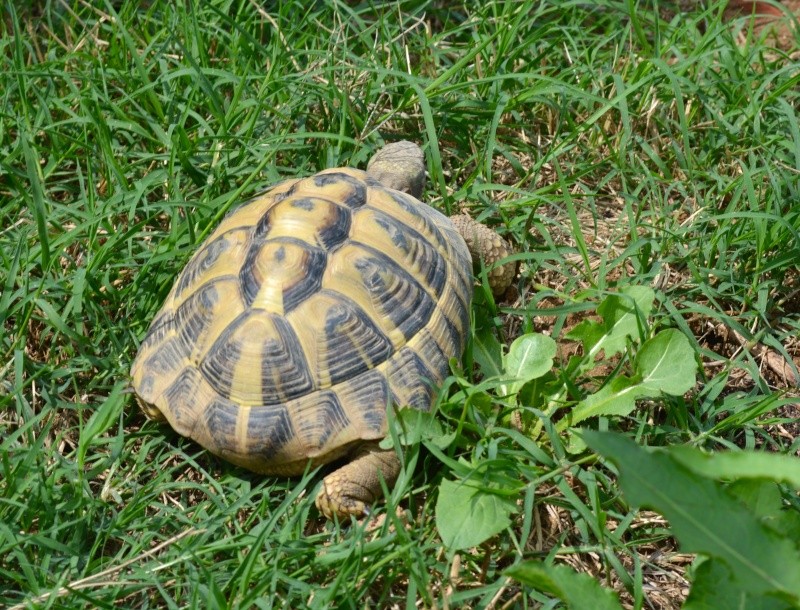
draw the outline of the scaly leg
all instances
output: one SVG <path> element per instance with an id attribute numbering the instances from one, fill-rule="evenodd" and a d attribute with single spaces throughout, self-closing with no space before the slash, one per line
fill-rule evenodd
<path id="1" fill-rule="evenodd" d="M 381 477 L 389 488 L 393 486 L 400 472 L 401 465 L 395 450 L 381 450 L 376 443 L 369 443 L 361 447 L 352 460 L 324 478 L 322 488 L 316 499 L 317 508 L 330 520 L 335 514 L 341 519 L 348 515 L 361 516 L 367 512 L 369 506 L 382 496 Z"/>

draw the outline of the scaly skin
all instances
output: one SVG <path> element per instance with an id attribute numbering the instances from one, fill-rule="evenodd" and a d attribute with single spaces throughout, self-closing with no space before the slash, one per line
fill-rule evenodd
<path id="1" fill-rule="evenodd" d="M 386 450 L 380 449 L 377 443 L 369 443 L 362 446 L 350 461 L 323 479 L 323 486 L 315 501 L 318 508 L 326 518 L 331 519 L 335 516 L 342 519 L 350 515 L 359 517 L 365 514 L 370 506 L 382 495 L 381 478 L 389 489 L 394 486 L 401 468 L 401 464 L 394 449 Z"/>
<path id="2" fill-rule="evenodd" d="M 499 297 L 503 295 L 512 283 L 516 273 L 516 262 L 508 262 L 498 266 L 497 262 L 510 255 L 512 251 L 509 243 L 493 230 L 464 214 L 451 216 L 450 219 L 465 241 L 472 257 L 475 262 L 482 260 L 488 269 L 488 282 L 494 296 Z"/>

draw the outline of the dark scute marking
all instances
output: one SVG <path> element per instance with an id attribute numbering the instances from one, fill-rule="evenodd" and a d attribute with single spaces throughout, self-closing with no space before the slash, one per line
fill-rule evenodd
<path id="1" fill-rule="evenodd" d="M 332 205 L 331 210 L 334 216 L 327 225 L 322 228 L 319 233 L 319 238 L 322 246 L 327 250 L 331 250 L 343 243 L 348 238 L 352 221 L 352 212 L 348 209 L 336 205 Z"/>
<path id="2" fill-rule="evenodd" d="M 142 348 L 153 344 L 161 342 L 174 328 L 174 315 L 172 311 L 163 311 L 152 321 L 151 325 L 142 341 Z"/>
<path id="3" fill-rule="evenodd" d="M 237 451 L 237 446 L 225 447 L 227 438 L 235 438 L 235 434 L 237 422 L 239 416 L 240 408 L 230 401 L 221 399 L 215 399 L 207 408 L 205 415 L 205 419 L 209 431 L 211 435 L 219 444 L 223 448 L 227 448 L 232 451 Z"/>
<path id="4" fill-rule="evenodd" d="M 440 371 L 431 371 L 414 351 L 409 348 L 404 348 L 399 354 L 394 366 L 389 372 L 389 382 L 392 389 L 395 404 L 400 407 L 410 407 L 425 411 L 429 411 L 436 397 L 437 387 L 443 380 Z"/>
<path id="5" fill-rule="evenodd" d="M 327 264 L 327 256 L 326 251 L 303 244 L 307 257 L 305 268 L 305 274 L 301 280 L 288 287 L 283 290 L 283 301 L 284 313 L 287 314 L 313 294 L 319 291 L 323 277 Z"/>
<path id="6" fill-rule="evenodd" d="M 432 367 L 439 378 L 444 379 L 449 372 L 449 357 L 459 357 L 461 353 L 445 353 L 439 345 L 432 334 L 427 330 L 422 330 L 423 336 L 417 345 L 417 350 L 422 359 Z"/>
<path id="7" fill-rule="evenodd" d="M 334 172 L 332 173 L 318 174 L 313 177 L 313 181 L 314 185 L 321 188 L 330 185 L 345 182 L 350 186 L 352 190 L 341 202 L 349 208 L 354 209 L 361 208 L 366 202 L 366 187 L 364 182 L 344 173 Z"/>
<path id="8" fill-rule="evenodd" d="M 222 396 L 228 398 L 232 387 L 234 371 L 242 353 L 241 343 L 234 336 L 234 332 L 247 314 L 243 314 L 227 327 L 214 343 L 199 364 L 199 369 L 213 389 Z"/>
<path id="9" fill-rule="evenodd" d="M 456 297 L 461 305 L 458 312 L 460 316 L 460 328 L 463 329 L 459 334 L 461 341 L 459 344 L 459 354 L 460 356 L 465 334 L 470 333 L 470 301 L 465 302 L 461 301 L 461 295 L 457 293 Z M 470 293 L 472 287 L 470 285 Z"/>
<path id="10" fill-rule="evenodd" d="M 358 209 L 366 204 L 366 190 L 361 187 L 356 190 L 343 199 L 342 203 L 351 209 Z"/>
<path id="11" fill-rule="evenodd" d="M 264 405 L 274 405 L 307 394 L 314 389 L 314 383 L 301 346 L 297 337 L 288 322 L 283 317 L 273 314 L 266 314 L 262 312 L 255 315 L 270 315 L 277 332 L 277 338 L 266 341 L 263 346 L 261 366 L 262 400 Z"/>
<path id="12" fill-rule="evenodd" d="M 197 394 L 197 389 L 202 380 L 198 371 L 193 367 L 185 367 L 175 380 L 164 393 L 164 398 L 175 421 L 175 427 L 181 434 L 190 436 L 196 422 L 196 414 L 193 408 L 193 403 Z"/>
<path id="13" fill-rule="evenodd" d="M 386 233 L 390 238 L 395 246 L 405 254 L 409 263 L 417 266 L 425 275 L 425 281 L 433 290 L 437 297 L 441 295 L 447 276 L 447 266 L 444 258 L 428 241 L 422 234 L 398 220 L 379 211 L 375 211 L 376 222 Z"/>
<path id="14" fill-rule="evenodd" d="M 443 258 L 437 253 L 433 263 L 427 270 L 426 276 L 426 280 L 428 284 L 433 290 L 436 296 L 440 297 L 444 289 L 447 277 L 447 266 Z M 429 247 L 427 243 L 425 247 Z"/>
<path id="15" fill-rule="evenodd" d="M 249 247 L 239 272 L 239 281 L 240 289 L 244 302 L 247 307 L 251 306 L 260 289 L 261 283 L 254 273 L 255 266 L 264 240 L 258 240 Z"/>
<path id="16" fill-rule="evenodd" d="M 336 384 L 346 379 L 350 379 L 378 365 L 390 357 L 393 351 L 391 342 L 360 307 L 340 297 L 338 304 L 331 306 L 328 310 L 325 323 L 326 343 L 326 360 L 332 384 Z"/>
<path id="17" fill-rule="evenodd" d="M 350 425 L 350 421 L 340 403 L 335 393 L 331 391 L 324 391 L 315 396 L 315 409 L 307 411 L 314 416 L 298 424 L 298 432 L 305 438 L 312 441 L 319 449 L 333 436 Z"/>
<path id="18" fill-rule="evenodd" d="M 403 334 L 407 340 L 414 336 L 420 329 L 427 324 L 436 306 L 433 300 L 415 279 L 390 258 L 367 246 L 362 246 L 371 253 L 355 262 L 356 269 L 360 272 L 362 279 L 374 302 L 383 315 L 387 316 Z"/>
<path id="19" fill-rule="evenodd" d="M 445 323 L 445 327 L 450 339 L 450 341 L 455 347 L 456 353 L 451 356 L 460 357 L 463 351 L 464 345 L 464 334 L 460 332 L 453 322 L 445 315 L 442 316 Z M 465 308 L 462 312 L 462 323 L 466 322 L 466 326 L 462 326 L 462 328 L 469 329 L 469 313 Z"/>
<path id="20" fill-rule="evenodd" d="M 175 319 L 181 344 L 188 355 L 199 338 L 203 336 L 213 319 L 220 298 L 217 290 L 215 281 L 205 285 L 177 308 L 175 315 Z"/>
<path id="21" fill-rule="evenodd" d="M 360 418 L 367 430 L 376 436 L 383 432 L 386 419 L 386 410 L 391 403 L 391 399 L 388 385 L 383 374 L 377 370 L 373 370 L 353 378 L 337 390 L 341 402 L 349 407 L 350 411 L 357 411 Z"/>
<path id="22" fill-rule="evenodd" d="M 307 211 L 312 211 L 315 206 L 314 202 L 310 198 L 304 197 L 302 198 L 298 198 L 292 201 L 290 205 L 295 208 L 301 209 Z"/>
<path id="23" fill-rule="evenodd" d="M 284 405 L 271 405 L 273 406 L 256 407 L 251 409 L 248 422 L 248 430 L 247 435 L 249 452 L 263 456 L 267 460 L 272 459 L 282 447 L 286 445 L 294 436 L 291 420 Z"/>
<path id="24" fill-rule="evenodd" d="M 142 366 L 144 370 L 157 376 L 166 375 L 175 370 L 178 364 L 186 355 L 180 344 L 178 338 L 171 338 L 162 342 L 158 349 L 153 352 L 144 362 Z"/>
<path id="25" fill-rule="evenodd" d="M 253 235 L 256 240 L 260 240 L 264 239 L 268 232 L 271 226 L 271 222 L 269 210 L 267 210 L 260 218 L 256 224 Z"/>
<path id="26" fill-rule="evenodd" d="M 298 281 L 283 290 L 283 302 L 285 314 L 289 312 L 310 296 L 319 290 L 327 263 L 327 256 L 324 250 L 311 246 L 305 242 L 294 238 L 283 237 L 272 241 L 295 244 L 303 248 L 307 254 L 307 260 L 305 266 L 305 275 Z M 242 296 L 246 306 L 250 307 L 254 301 L 261 287 L 261 282 L 254 272 L 263 242 L 257 242 L 250 247 L 244 259 L 239 275 Z M 276 267 L 285 263 L 283 257 L 279 255 L 279 249 L 274 259 Z"/>
<path id="27" fill-rule="evenodd" d="M 280 247 L 275 253 L 274 257 L 276 262 L 282 262 L 285 258 L 285 249 L 284 247 Z"/>
<path id="28" fill-rule="evenodd" d="M 386 420 L 386 405 L 381 409 L 375 409 L 366 411 L 362 413 L 362 418 L 366 427 L 375 434 L 380 434 L 383 430 L 384 423 Z M 387 406 L 389 403 L 387 400 Z"/>
<path id="29" fill-rule="evenodd" d="M 376 223 L 388 234 L 394 245 L 406 254 L 410 254 L 410 248 L 406 234 L 406 230 L 412 230 L 398 221 L 380 212 L 376 212 Z"/>
<path id="30" fill-rule="evenodd" d="M 401 192 L 387 189 L 386 192 L 400 208 L 419 219 L 424 224 L 425 228 L 424 232 L 432 237 L 443 249 L 448 247 L 447 240 L 437 225 L 436 218 L 439 217 L 446 219 L 440 213 L 431 207 Z"/>
<path id="31" fill-rule="evenodd" d="M 315 186 L 321 188 L 326 186 L 343 182 L 347 182 L 352 185 L 361 184 L 361 181 L 357 180 L 348 174 L 341 172 L 328 172 L 314 175 L 312 178 Z"/>
<path id="32" fill-rule="evenodd" d="M 141 397 L 151 396 L 155 382 L 155 376 L 151 373 L 147 373 L 142 377 L 138 386 L 135 390 L 137 395 Z M 149 402 L 146 399 L 145 402 Z"/>
<path id="33" fill-rule="evenodd" d="M 231 244 L 226 233 L 215 239 L 202 248 L 188 263 L 179 277 L 176 289 L 176 296 L 180 296 L 186 289 L 190 288 L 199 277 L 219 260 L 220 256 L 230 248 Z"/>

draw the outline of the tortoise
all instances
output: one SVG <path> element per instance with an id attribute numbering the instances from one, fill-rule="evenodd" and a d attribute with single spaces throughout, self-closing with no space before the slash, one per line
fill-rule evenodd
<path id="1" fill-rule="evenodd" d="M 166 420 L 176 431 L 232 463 L 267 475 L 301 475 L 307 468 L 346 458 L 345 464 L 325 477 L 315 503 L 327 518 L 364 515 L 382 492 L 381 479 L 391 488 L 401 467 L 395 450 L 381 450 L 377 443 L 387 434 L 387 409 L 391 406 L 430 410 L 438 387 L 449 373 L 449 358 L 461 356 L 470 324 L 470 305 L 473 292 L 473 258 L 486 261 L 492 291 L 500 295 L 510 284 L 516 271 L 514 264 L 495 265 L 510 253 L 508 244 L 493 231 L 463 214 L 450 219 L 420 201 L 425 179 L 424 154 L 415 143 L 404 141 L 383 146 L 370 160 L 366 172 L 348 168 L 329 169 L 307 178 L 284 181 L 228 214 L 187 263 L 142 341 L 131 370 L 132 386 L 144 411 L 151 419 Z"/>

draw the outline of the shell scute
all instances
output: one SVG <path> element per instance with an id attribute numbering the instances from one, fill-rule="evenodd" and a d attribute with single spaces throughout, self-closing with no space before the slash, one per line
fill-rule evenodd
<path id="1" fill-rule="evenodd" d="M 322 275 L 327 263 L 325 251 L 294 238 L 283 237 L 267 241 L 262 245 L 250 249 L 241 267 L 239 279 L 245 302 L 249 306 L 280 314 L 289 312 L 319 289 Z"/>
<path id="2" fill-rule="evenodd" d="M 345 168 L 331 170 L 323 171 L 308 179 L 308 182 L 324 196 L 332 200 L 339 202 L 351 209 L 357 209 L 367 204 L 367 189 L 364 181 L 365 173 Z"/>
<path id="3" fill-rule="evenodd" d="M 214 398 L 207 406 L 204 412 L 203 416 L 207 428 L 215 438 L 222 439 L 237 439 L 236 431 L 241 414 L 241 408 L 231 401 L 220 398 Z M 230 451 L 231 448 L 221 447 L 224 450 Z"/>
<path id="4" fill-rule="evenodd" d="M 248 455 L 258 456 L 266 462 L 272 461 L 285 446 L 289 444 L 296 435 L 287 408 L 283 405 L 276 405 L 267 407 L 255 407 L 249 410 L 247 425 L 247 442 L 246 449 Z"/>
<path id="5" fill-rule="evenodd" d="M 174 324 L 182 354 L 195 363 L 204 356 L 214 341 L 245 311 L 246 307 L 241 298 L 235 276 L 228 276 L 212 280 L 200 286 L 174 309 Z"/>
<path id="6" fill-rule="evenodd" d="M 162 401 L 169 406 L 169 411 L 165 414 L 173 427 L 177 432 L 185 436 L 192 436 L 202 414 L 202 409 L 198 408 L 208 403 L 203 398 L 208 395 L 202 377 L 197 369 L 192 367 L 184 367 L 161 396 Z"/>
<path id="7" fill-rule="evenodd" d="M 390 340 L 362 310 L 344 298 L 338 298 L 327 310 L 324 326 L 324 341 L 319 341 L 325 365 L 329 373 L 330 383 L 334 385 L 365 372 L 387 360 L 392 354 L 394 349 Z"/>
<path id="8" fill-rule="evenodd" d="M 332 200 L 317 196 L 299 195 L 287 198 L 273 205 L 256 226 L 253 238 L 261 244 L 265 240 L 281 238 L 292 238 L 304 241 L 310 245 L 325 250 L 332 250 L 348 238 L 353 215 L 348 208 Z"/>
<path id="9" fill-rule="evenodd" d="M 203 285 L 217 278 L 230 277 L 235 277 L 241 264 L 241 257 L 248 240 L 248 229 L 238 228 L 227 232 L 211 240 L 207 247 L 201 249 L 188 263 L 179 277 L 174 289 L 174 298 L 181 299 L 185 294 L 189 294 L 199 285 Z"/>
<path id="10" fill-rule="evenodd" d="M 403 268 L 409 270 L 414 276 L 422 279 L 421 284 L 428 288 L 434 298 L 440 298 L 447 278 L 447 264 L 445 256 L 436 249 L 421 233 L 381 210 L 372 210 L 358 215 L 356 231 L 360 242 L 382 252 L 389 258 L 401 264 Z"/>
<path id="11" fill-rule="evenodd" d="M 311 458 L 319 455 L 328 442 L 350 427 L 350 421 L 336 393 L 328 390 L 304 398 L 293 410 L 291 414 L 296 432 L 302 445 Z"/>
<path id="12" fill-rule="evenodd" d="M 228 326 L 214 343 L 199 364 L 199 368 L 208 382 L 218 394 L 239 404 L 250 406 L 279 404 L 292 398 L 306 394 L 314 389 L 314 383 L 303 352 L 291 327 L 283 316 L 251 309 Z"/>
<path id="13" fill-rule="evenodd" d="M 442 226 L 449 226 L 449 220 L 440 213 L 429 206 L 419 206 L 415 199 L 404 193 L 388 189 L 381 188 L 373 190 L 380 193 L 382 197 L 389 197 L 392 201 L 392 210 L 396 218 L 405 224 L 415 229 L 420 233 L 426 235 L 429 242 L 441 252 L 451 252 L 452 245 L 443 234 Z"/>
<path id="14" fill-rule="evenodd" d="M 415 278 L 408 273 L 393 260 L 378 252 L 369 252 L 356 261 L 355 265 L 379 315 L 391 321 L 407 340 L 427 324 L 435 307 L 435 302 Z"/>
<path id="15" fill-rule="evenodd" d="M 391 398 L 388 381 L 380 370 L 374 369 L 363 374 L 353 377 L 347 382 L 338 387 L 337 391 L 341 404 L 347 408 L 350 419 L 357 424 L 358 428 L 361 432 L 361 439 L 370 440 L 381 438 L 385 435 L 386 411 L 391 405 Z"/>
<path id="16" fill-rule="evenodd" d="M 410 407 L 425 411 L 429 411 L 435 398 L 436 386 L 445 378 L 442 369 L 446 370 L 446 366 L 433 369 L 428 368 L 420 356 L 410 347 L 406 347 L 398 353 L 397 357 L 390 363 L 387 371 L 393 403 L 399 407 Z"/>

